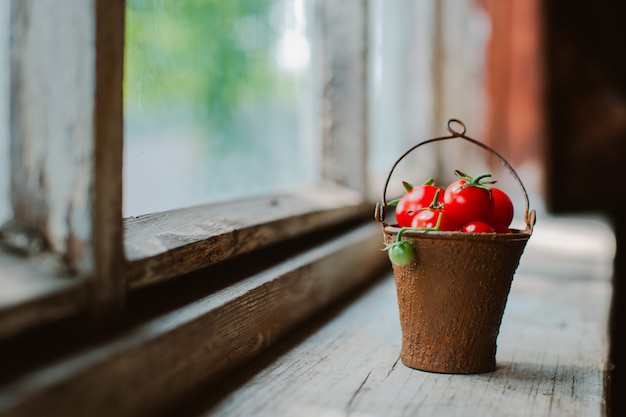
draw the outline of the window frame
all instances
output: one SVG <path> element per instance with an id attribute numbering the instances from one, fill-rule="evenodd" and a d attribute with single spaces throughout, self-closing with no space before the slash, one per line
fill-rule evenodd
<path id="1" fill-rule="evenodd" d="M 318 15 L 324 23 L 324 51 L 319 70 L 322 81 L 323 180 L 320 186 L 246 202 L 256 210 L 247 219 L 237 207 L 245 202 L 202 206 L 122 219 L 123 110 L 122 90 L 125 0 L 10 0 L 13 8 L 31 17 L 34 13 L 58 20 L 49 27 L 62 28 L 71 39 L 88 39 L 82 47 L 48 53 L 36 44 L 13 45 L 13 74 L 29 73 L 54 82 L 48 63 L 20 61 L 21 55 L 39 52 L 51 60 L 66 53 L 84 53 L 93 60 L 92 81 L 79 90 L 67 89 L 62 97 L 85 105 L 78 107 L 89 134 L 82 137 L 69 130 L 59 137 L 91 148 L 87 156 L 69 150 L 61 166 L 70 169 L 77 163 L 88 164 L 79 193 L 70 177 L 59 176 L 56 170 L 33 164 L 12 169 L 12 189 L 33 191 L 30 196 L 12 196 L 14 210 L 20 217 L 0 231 L 0 241 L 20 255 L 0 249 L 0 273 L 16 283 L 23 295 L 8 303 L 0 297 L 0 344 L 10 362 L 28 362 L 29 354 L 38 360 L 23 367 L 7 366 L 0 377 L 0 414 L 7 409 L 11 415 L 56 414 L 123 415 L 150 415 L 171 409 L 190 393 L 221 379 L 332 303 L 373 281 L 388 275 L 389 263 L 382 246 L 381 226 L 372 220 L 374 205 L 366 184 L 367 123 L 368 9 L 372 0 L 318 0 Z M 441 34 L 444 6 L 431 0 L 434 70 L 437 79 L 433 95 L 434 119 L 442 118 L 442 110 L 457 102 L 457 91 L 448 92 L 449 101 L 440 97 L 449 77 L 439 56 L 446 50 Z M 25 120 L 47 120 L 49 110 L 60 104 L 43 88 L 27 100 L 16 84 L 12 83 L 12 125 L 22 110 Z M 13 159 L 35 154 L 46 157 L 58 143 L 40 137 L 28 138 L 13 127 Z M 53 12 L 73 7 L 89 16 L 78 25 L 68 17 L 75 14 Z M 78 192 L 59 201 L 53 199 L 55 187 L 65 187 Z M 78 206 L 89 216 L 87 224 L 74 222 L 73 214 Z M 46 215 L 48 207 L 64 207 L 52 223 Z M 45 215 L 21 217 L 24 206 Z M 45 28 L 31 27 L 40 37 L 53 34 Z M 78 328 L 63 325 L 84 317 Z M 217 246 L 219 256 L 208 257 Z M 137 241 L 151 244 L 137 248 Z M 259 204 L 264 209 L 256 219 Z M 449 64 L 460 71 L 463 65 Z"/>
<path id="2" fill-rule="evenodd" d="M 50 13 L 51 2 L 13 0 L 11 4 L 12 21 L 17 17 L 22 23 L 12 24 L 11 102 L 12 160 L 28 161 L 11 169 L 13 219 L 0 230 L 2 272 L 22 296 L 0 304 L 0 317 L 13 318 L 0 328 L 0 341 L 50 322 L 88 313 L 94 323 L 110 321 L 123 314 L 130 292 L 165 280 L 169 280 L 228 259 L 318 231 L 369 218 L 372 206 L 366 197 L 366 120 L 367 8 L 364 0 L 337 3 L 329 0 L 319 0 L 316 13 L 323 23 L 323 56 L 320 64 L 324 101 L 321 118 L 324 151 L 322 181 L 316 186 L 248 201 L 199 206 L 129 218 L 122 218 L 123 112 L 122 102 L 125 0 L 76 0 L 53 6 L 59 9 L 74 7 L 89 18 L 81 25 L 71 24 L 78 14 Z M 45 83 L 53 81 L 55 75 L 45 75 L 51 65 L 41 65 L 41 59 L 55 60 L 35 40 L 50 35 L 51 26 L 67 28 L 62 36 L 91 40 L 57 52 L 92 61 L 93 74 L 74 90 L 67 91 L 64 99 L 78 104 L 82 117 L 78 123 L 90 135 L 86 138 L 55 124 L 49 110 L 58 104 L 58 95 L 45 93 Z M 86 152 L 67 152 L 59 165 L 46 164 L 46 157 L 58 146 L 71 146 L 88 142 Z M 77 164 L 88 164 L 83 181 L 76 185 L 77 172 L 59 175 L 58 166 L 71 167 Z M 16 255 L 25 248 L 11 242 L 42 242 L 36 252 Z M 90 224 L 71 223 L 78 206 L 90 218 Z M 58 20 L 50 26 L 29 24 L 42 16 Z M 70 186 L 73 191 L 58 198 L 54 190 Z M 54 219 L 48 210 L 51 206 L 66 208 Z M 43 120 L 39 131 L 29 127 L 32 119 Z M 137 245 L 142 241 L 162 243 L 153 247 Z M 256 207 L 246 219 L 245 206 Z M 233 241 L 247 244 L 234 246 Z M 35 99 L 41 105 L 31 106 Z"/>

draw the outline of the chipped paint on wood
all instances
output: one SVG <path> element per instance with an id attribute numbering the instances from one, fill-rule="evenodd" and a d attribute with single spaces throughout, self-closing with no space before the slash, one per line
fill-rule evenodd
<path id="1" fill-rule="evenodd" d="M 12 2 L 12 67 L 11 82 L 12 174 L 11 195 L 15 220 L 40 233 L 49 249 L 64 257 L 70 267 L 82 273 L 88 273 L 92 270 L 93 260 L 91 245 L 91 214 L 92 208 L 91 191 L 94 181 L 94 136 L 93 127 L 95 56 L 94 1 L 78 0 L 67 0 L 60 4 L 55 0 L 21 0 Z"/>

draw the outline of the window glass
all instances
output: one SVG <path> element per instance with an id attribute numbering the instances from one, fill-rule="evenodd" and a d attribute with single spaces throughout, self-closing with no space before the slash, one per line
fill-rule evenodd
<path id="1" fill-rule="evenodd" d="M 432 136 L 435 129 L 435 89 L 432 72 L 434 55 L 433 36 L 435 29 L 435 14 L 433 2 L 421 0 L 372 0 L 369 7 L 369 25 L 370 29 L 368 90 L 370 95 L 368 124 L 369 132 L 369 142 L 368 167 L 373 197 L 378 199 L 390 169 L 399 156 L 416 143 Z M 432 147 L 425 147 L 409 155 L 398 167 L 390 184 L 390 199 L 404 192 L 401 180 L 417 183 L 427 180 L 435 171 L 437 160 Z"/>
<path id="2" fill-rule="evenodd" d="M 368 3 L 370 36 L 368 87 L 369 95 L 369 183 L 377 200 L 392 166 L 404 152 L 420 142 L 434 137 L 447 136 L 446 122 L 452 118 L 464 121 L 470 136 L 481 140 L 484 112 L 484 51 L 488 40 L 489 22 L 474 0 L 460 0 L 456 2 L 444 2 L 433 0 L 372 0 Z M 454 169 L 461 169 L 468 173 L 484 172 L 484 152 L 472 145 L 456 142 L 444 142 L 420 147 L 402 160 L 395 170 L 389 184 L 390 199 L 405 193 L 402 182 L 422 183 L 432 177 L 441 186 L 455 180 Z"/>
<path id="3" fill-rule="evenodd" d="M 9 0 L 0 0 L 0 224 L 7 220 L 11 210 L 9 194 L 10 184 L 9 120 L 9 68 L 10 64 L 9 55 L 9 37 L 10 25 Z"/>
<path id="4" fill-rule="evenodd" d="M 272 192 L 316 181 L 319 175 L 319 144 L 317 71 L 312 70 L 317 57 L 315 38 L 314 1 L 296 0 L 185 0 L 179 1 L 127 0 L 124 90 L 125 143 L 124 158 L 124 215 L 128 216 L 192 205 Z"/>

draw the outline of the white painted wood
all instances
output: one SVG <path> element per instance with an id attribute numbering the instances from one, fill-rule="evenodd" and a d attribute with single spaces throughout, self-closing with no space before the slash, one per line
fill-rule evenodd
<path id="1" fill-rule="evenodd" d="M 15 0 L 10 2 L 11 16 L 10 116 L 11 168 L 10 200 L 12 217 L 0 234 L 0 238 L 5 239 L 7 228 L 30 247 L 29 240 L 43 243 L 29 256 L 38 256 L 41 251 L 63 262 L 65 276 L 78 275 L 92 280 L 89 306 L 94 316 L 102 318 L 123 308 L 126 284 L 121 269 L 123 262 L 121 206 L 122 136 L 122 68 L 124 25 L 124 0 Z"/>
<path id="2" fill-rule="evenodd" d="M 458 417 L 549 416 L 604 416 L 606 412 L 605 388 L 608 366 L 607 320 L 611 293 L 610 278 L 614 244 L 611 233 L 603 222 L 555 222 L 538 224 L 514 280 L 498 340 L 497 368 L 495 372 L 477 375 L 453 375 L 429 373 L 411 369 L 399 362 L 400 334 L 394 283 L 391 275 L 360 299 L 295 347 L 282 355 L 265 361 L 266 366 L 232 391 L 205 408 L 204 416 L 254 415 L 259 416 L 373 416 L 388 417 L 409 415 Z"/>
<path id="3" fill-rule="evenodd" d="M 12 201 L 15 220 L 41 233 L 50 249 L 67 257 L 76 269 L 83 272 L 91 272 L 93 265 L 93 253 L 90 241 L 92 236 L 90 191 L 94 185 L 94 138 L 95 48 L 94 0 L 22 0 L 12 2 L 12 43 L 11 104 L 12 156 Z"/>
<path id="4" fill-rule="evenodd" d="M 347 0 L 341 1 L 323 0 L 322 7 L 324 41 L 323 52 L 324 100 L 322 117 L 320 121 L 323 125 L 323 150 L 322 173 L 324 177 L 364 193 L 366 189 L 367 85 L 367 2 L 363 0 Z"/>

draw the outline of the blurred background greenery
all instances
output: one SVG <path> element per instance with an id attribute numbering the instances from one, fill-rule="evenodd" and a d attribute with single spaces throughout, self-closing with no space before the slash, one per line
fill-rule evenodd
<path id="1" fill-rule="evenodd" d="M 232 0 L 157 1 L 131 0 L 127 2 L 127 41 L 125 90 L 127 98 L 140 97 L 142 110 L 162 112 L 173 105 L 193 105 L 206 116 L 205 120 L 213 127 L 226 126 L 235 106 L 252 95 L 267 93 L 273 84 L 279 84 L 272 74 L 269 50 L 276 33 L 268 19 L 271 2 L 260 0 Z"/>
<path id="2" fill-rule="evenodd" d="M 127 0 L 124 90 L 125 122 L 125 215 L 221 200 L 288 187 L 298 181 L 311 182 L 316 172 L 311 156 L 313 82 L 309 71 L 311 50 L 309 17 L 304 0 Z"/>

